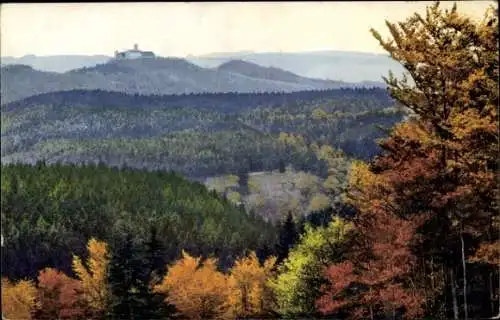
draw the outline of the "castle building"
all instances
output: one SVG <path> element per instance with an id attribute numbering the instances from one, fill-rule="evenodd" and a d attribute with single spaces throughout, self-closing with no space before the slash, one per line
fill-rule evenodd
<path id="1" fill-rule="evenodd" d="M 128 50 L 121 52 L 115 51 L 115 59 L 130 59 L 149 58 L 155 58 L 155 54 L 151 51 L 143 51 L 139 50 L 138 45 L 134 43 L 134 48 L 130 50 Z"/>

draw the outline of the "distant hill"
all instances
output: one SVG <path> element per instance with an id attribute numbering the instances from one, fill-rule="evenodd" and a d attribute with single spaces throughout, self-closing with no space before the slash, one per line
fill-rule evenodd
<path id="1" fill-rule="evenodd" d="M 279 68 L 271 67 L 264 67 L 257 64 L 241 60 L 231 60 L 224 63 L 216 68 L 218 70 L 226 71 L 243 75 L 250 77 L 290 83 L 301 83 L 301 84 L 313 86 L 319 89 L 326 89 L 339 86 L 350 86 L 350 84 L 344 82 L 338 81 L 314 79 L 303 77 L 288 71 Z M 381 86 L 380 82 L 379 84 L 374 84 L 374 86 Z"/>
<path id="2" fill-rule="evenodd" d="M 403 68 L 389 57 L 384 55 L 368 53 L 337 51 L 329 51 L 282 53 L 275 52 L 265 53 L 257 53 L 249 51 L 242 52 L 214 53 L 198 56 L 189 55 L 185 59 L 203 68 L 215 68 L 231 60 L 241 60 L 257 64 L 261 66 L 279 68 L 296 74 L 300 76 L 312 78 L 351 82 L 375 81 L 380 83 L 382 75 L 387 75 L 390 69 L 397 74 L 401 73 Z M 111 57 L 100 55 L 96 56 L 74 55 L 42 56 L 29 55 L 20 58 L 6 57 L 1 58 L 2 65 L 17 64 L 29 65 L 41 71 L 58 72 L 64 72 L 74 69 L 93 66 L 107 62 Z"/>
<path id="3" fill-rule="evenodd" d="M 46 56 L 26 55 L 20 58 L 10 57 L 2 57 L 0 61 L 2 65 L 19 64 L 27 65 L 42 71 L 55 72 L 62 73 L 71 70 L 80 68 L 93 66 L 107 62 L 112 57 L 104 55 L 62 55 Z"/>
<path id="4" fill-rule="evenodd" d="M 170 94 L 216 92 L 290 92 L 307 90 L 332 89 L 343 87 L 356 87 L 364 85 L 331 81 L 324 81 L 305 78 L 286 71 L 273 68 L 264 68 L 255 64 L 238 61 L 230 62 L 216 69 L 204 68 L 183 59 L 173 58 L 157 58 L 153 59 L 121 60 L 112 60 L 104 64 L 72 70 L 64 73 L 56 73 L 37 70 L 25 65 L 8 65 L 1 68 L 1 96 L 3 104 L 38 94 L 75 89 L 113 91 L 148 95 L 153 94 Z"/>
<path id="5" fill-rule="evenodd" d="M 358 82 L 369 81 L 382 82 L 382 76 L 386 76 L 391 69 L 398 76 L 404 71 L 403 67 L 387 56 L 379 54 L 357 52 L 339 51 L 319 51 L 315 52 L 279 53 L 276 52 L 264 53 L 241 52 L 212 54 L 197 56 L 191 56 L 186 59 L 201 66 L 214 68 L 232 60 L 241 60 L 257 64 L 264 67 L 274 67 L 289 71 L 301 76 L 312 78 L 351 82 Z"/>

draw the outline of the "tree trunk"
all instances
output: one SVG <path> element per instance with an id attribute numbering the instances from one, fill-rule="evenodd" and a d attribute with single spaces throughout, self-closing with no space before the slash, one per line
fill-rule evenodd
<path id="1" fill-rule="evenodd" d="M 490 307 L 491 313 L 493 313 L 495 308 L 495 294 L 494 292 L 495 290 L 493 282 L 493 272 L 489 272 L 489 282 L 490 300 Z"/>
<path id="2" fill-rule="evenodd" d="M 499 279 L 498 295 L 499 304 L 498 306 L 499 310 L 497 316 L 494 318 L 499 319 L 500 319 L 500 264 L 499 266 L 499 270 L 498 281 Z"/>
<path id="3" fill-rule="evenodd" d="M 432 293 L 434 293 L 436 288 L 435 283 L 434 268 L 433 257 L 431 257 L 431 275 L 430 273 L 431 281 L 431 285 Z"/>
<path id="4" fill-rule="evenodd" d="M 491 318 L 488 319 L 500 319 L 500 264 L 499 266 L 499 283 L 498 294 L 499 304 L 498 309 L 499 307 L 498 313 L 497 315 Z"/>
<path id="5" fill-rule="evenodd" d="M 248 311 L 248 298 L 246 285 L 243 285 L 242 295 L 243 305 L 243 312 L 245 316 L 247 315 Z"/>
<path id="6" fill-rule="evenodd" d="M 373 320 L 374 320 L 373 308 L 371 303 L 371 301 L 369 305 L 370 319 Z M 369 290 L 370 294 L 371 297 L 372 288 L 370 286 Z"/>
<path id="7" fill-rule="evenodd" d="M 464 320 L 468 320 L 468 314 L 467 293 L 467 278 L 466 267 L 465 252 L 464 245 L 463 234 L 461 231 L 460 235 L 461 245 L 462 260 L 463 274 L 463 285 L 464 305 Z"/>
<path id="8" fill-rule="evenodd" d="M 451 288 L 453 307 L 453 313 L 454 317 L 453 318 L 454 320 L 458 320 L 459 319 L 458 310 L 457 298 L 455 284 L 455 277 L 453 268 L 450 268 L 450 276 Z"/>

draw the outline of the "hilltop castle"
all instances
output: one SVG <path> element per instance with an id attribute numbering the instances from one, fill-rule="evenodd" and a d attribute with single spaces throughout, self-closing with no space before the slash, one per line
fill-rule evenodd
<path id="1" fill-rule="evenodd" d="M 134 47 L 133 49 L 121 52 L 115 51 L 115 59 L 130 59 L 149 58 L 155 58 L 155 54 L 151 51 L 142 51 L 138 49 L 138 45 L 134 43 Z"/>

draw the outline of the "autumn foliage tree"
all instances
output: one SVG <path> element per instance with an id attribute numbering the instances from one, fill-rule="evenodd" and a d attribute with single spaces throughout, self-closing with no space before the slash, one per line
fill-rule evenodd
<path id="1" fill-rule="evenodd" d="M 229 310 L 228 299 L 229 294 L 227 276 L 217 270 L 217 260 L 213 258 L 208 258 L 202 262 L 200 257 L 196 258 L 183 251 L 181 258 L 168 268 L 168 271 L 162 282 L 154 288 L 156 292 L 167 295 L 166 303 L 173 304 L 182 315 L 191 319 L 224 319 L 227 315 Z"/>
<path id="2" fill-rule="evenodd" d="M 302 316 L 314 314 L 316 310 L 314 301 L 319 297 L 321 285 L 324 281 L 322 270 L 332 263 L 340 260 L 343 256 L 346 241 L 349 237 L 351 225 L 339 218 L 334 218 L 327 226 L 314 228 L 307 224 L 298 244 L 291 250 L 289 255 L 281 265 L 277 269 L 277 276 L 268 280 L 270 286 L 273 290 L 276 302 L 276 311 L 287 316 L 292 316 L 300 315 Z"/>
<path id="3" fill-rule="evenodd" d="M 408 279 L 415 267 L 416 258 L 411 251 L 412 238 L 418 224 L 413 221 L 409 221 L 396 217 L 384 208 L 384 204 L 377 200 L 373 200 L 370 206 L 370 211 L 366 212 L 361 211 L 354 223 L 356 227 L 355 244 L 347 254 L 348 260 L 333 265 L 326 269 L 326 277 L 330 284 L 322 287 L 323 295 L 315 302 L 319 310 L 325 314 L 345 311 L 354 318 L 368 318 L 372 319 L 378 315 L 389 316 L 395 315 L 405 309 L 407 317 L 416 318 L 422 314 L 422 300 L 419 290 L 412 285 Z M 355 166 L 353 172 L 359 172 Z"/>
<path id="4" fill-rule="evenodd" d="M 36 310 L 34 318 L 43 320 L 64 319 L 75 319 L 83 316 L 85 312 L 83 300 L 81 294 L 81 286 L 80 282 L 67 276 L 63 273 L 51 268 L 47 268 L 39 272 L 38 283 L 38 299 L 41 307 Z"/>
<path id="5" fill-rule="evenodd" d="M 477 250 L 474 255 L 470 258 L 469 262 L 474 263 L 485 264 L 491 268 L 495 268 L 500 269 L 500 240 L 497 238 L 493 240 L 491 236 L 487 241 L 482 242 Z M 500 271 L 497 276 L 499 283 L 495 294 L 493 280 L 493 273 L 490 273 L 490 296 L 492 300 L 496 297 L 498 301 L 498 312 L 495 318 L 500 318 Z M 500 216 L 493 217 L 492 227 L 499 231 L 500 228 Z M 493 300 L 491 305 L 494 305 Z"/>
<path id="6" fill-rule="evenodd" d="M 238 259 L 230 271 L 230 275 L 228 279 L 228 286 L 229 294 L 228 298 L 229 312 L 233 317 L 261 316 L 271 313 L 273 305 L 272 304 L 273 300 L 272 291 L 266 282 L 272 277 L 272 272 L 276 262 L 276 257 L 272 256 L 266 259 L 263 264 L 260 263 L 255 252 L 250 252 L 248 256 Z"/>
<path id="7" fill-rule="evenodd" d="M 94 316 L 103 315 L 108 304 L 109 294 L 107 284 L 109 258 L 108 247 L 106 243 L 93 238 L 88 241 L 87 249 L 88 251 L 88 258 L 85 265 L 79 257 L 73 255 L 73 269 L 75 273 L 80 280 L 83 298 L 84 298 L 89 309 Z"/>
<path id="8" fill-rule="evenodd" d="M 2 278 L 1 283 L 1 315 L 7 319 L 32 319 L 32 314 L 39 306 L 37 298 L 37 289 L 35 285 L 32 281 L 22 280 L 16 283 L 11 282 L 6 278 Z"/>
<path id="9" fill-rule="evenodd" d="M 359 212 L 354 222 L 359 235 L 350 260 L 330 266 L 326 273 L 330 280 L 330 285 L 323 288 L 324 296 L 318 300 L 318 306 L 325 314 L 346 311 L 355 317 L 366 316 L 372 317 L 402 314 L 415 318 L 425 313 L 444 318 L 469 318 L 467 271 L 469 258 L 476 249 L 487 251 L 484 242 L 494 244 L 498 238 L 498 230 L 494 229 L 492 221 L 498 210 L 497 202 L 498 184 L 496 180 L 498 133 L 498 19 L 495 10 L 489 9 L 480 23 L 459 14 L 456 7 L 442 11 L 436 3 L 427 9 L 426 17 L 415 14 L 405 21 L 398 23 L 387 23 L 392 39 L 385 40 L 373 29 L 372 34 L 390 54 L 392 58 L 401 63 L 408 72 L 401 81 L 391 74 L 386 81 L 392 96 L 413 114 L 410 119 L 394 128 L 389 138 L 381 142 L 384 153 L 369 166 L 360 165 L 352 171 L 349 196 Z M 451 288 L 453 309 L 436 305 L 447 288 Z M 461 285 L 461 311 L 458 310 L 458 299 L 454 284 L 459 280 Z"/>

